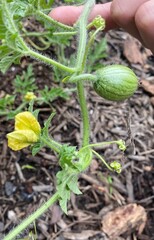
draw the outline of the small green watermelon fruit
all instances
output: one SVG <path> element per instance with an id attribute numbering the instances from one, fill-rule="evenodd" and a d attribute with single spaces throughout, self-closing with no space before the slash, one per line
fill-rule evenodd
<path id="1" fill-rule="evenodd" d="M 133 95 L 136 90 L 137 90 L 138 86 L 138 81 L 137 77 L 133 71 L 129 68 L 125 66 L 121 65 L 109 65 L 96 71 L 97 80 L 93 83 L 94 91 L 95 89 L 96 93 L 105 99 L 113 101 L 121 101 L 126 99 Z"/>

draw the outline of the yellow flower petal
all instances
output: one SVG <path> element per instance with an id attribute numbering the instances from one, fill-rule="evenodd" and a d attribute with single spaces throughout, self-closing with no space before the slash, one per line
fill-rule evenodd
<path id="1" fill-rule="evenodd" d="M 7 135 L 8 141 L 8 145 L 12 150 L 16 151 L 26 147 L 38 141 L 38 135 L 37 135 L 31 130 L 17 130 L 19 131 L 14 131 L 8 134 Z"/>
<path id="2" fill-rule="evenodd" d="M 21 113 L 20 113 L 15 116 L 15 131 L 22 130 L 31 130 L 36 133 L 35 134 L 39 135 L 41 131 L 41 128 L 39 123 L 36 118 L 35 118 L 31 112 L 26 111 Z"/>

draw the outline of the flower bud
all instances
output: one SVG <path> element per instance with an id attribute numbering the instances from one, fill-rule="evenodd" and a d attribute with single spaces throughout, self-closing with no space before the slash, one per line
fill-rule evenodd
<path id="1" fill-rule="evenodd" d="M 121 173 L 122 166 L 121 165 L 121 164 L 116 161 L 114 161 L 110 163 L 110 166 L 115 172 L 120 173 Z"/>
<path id="2" fill-rule="evenodd" d="M 30 101 L 37 98 L 35 94 L 32 92 L 27 92 L 25 96 L 24 95 L 24 99 L 27 101 Z"/>

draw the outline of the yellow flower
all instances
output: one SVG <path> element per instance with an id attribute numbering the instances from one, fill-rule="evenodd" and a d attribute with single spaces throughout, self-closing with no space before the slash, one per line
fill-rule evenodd
<path id="1" fill-rule="evenodd" d="M 14 131 L 8 134 L 7 135 L 8 141 L 8 145 L 12 150 L 16 151 L 26 147 L 38 141 L 38 136 L 31 130 L 21 130 L 17 131 Z"/>
<path id="2" fill-rule="evenodd" d="M 25 100 L 27 101 L 31 101 L 33 99 L 37 98 L 35 94 L 32 92 L 27 92 L 25 96 L 24 97 Z"/>
<path id="3" fill-rule="evenodd" d="M 26 147 L 38 141 L 39 140 L 39 136 L 41 132 L 41 128 L 40 125 L 35 117 L 30 112 L 26 111 L 21 113 L 20 113 L 15 116 L 15 131 L 11 132 L 12 133 L 7 134 L 8 141 L 8 145 L 11 149 L 16 151 Z"/>
<path id="4" fill-rule="evenodd" d="M 39 123 L 36 118 L 35 118 L 31 112 L 26 111 L 21 113 L 20 113 L 15 116 L 15 131 L 20 130 L 31 130 L 38 135 L 40 134 L 41 130 L 40 124 Z"/>

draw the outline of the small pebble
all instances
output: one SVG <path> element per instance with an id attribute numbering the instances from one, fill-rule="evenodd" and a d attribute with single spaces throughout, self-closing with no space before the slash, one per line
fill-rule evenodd
<path id="1" fill-rule="evenodd" d="M 9 196 L 7 197 L 11 196 L 16 189 L 16 188 L 12 182 L 8 181 L 6 181 L 5 184 L 4 189 L 5 187 L 5 192 L 6 196 Z"/>
<path id="2" fill-rule="evenodd" d="M 8 219 L 14 222 L 18 221 L 17 220 L 16 214 L 13 210 L 9 210 L 11 211 L 8 211 Z"/>

